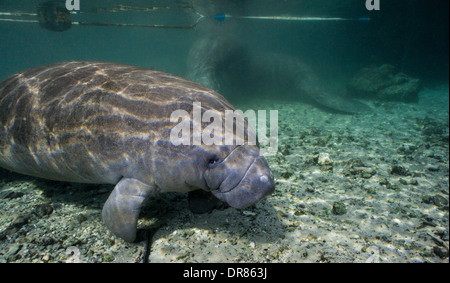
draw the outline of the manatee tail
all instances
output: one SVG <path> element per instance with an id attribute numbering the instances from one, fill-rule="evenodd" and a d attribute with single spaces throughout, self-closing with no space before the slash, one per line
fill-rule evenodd
<path id="1" fill-rule="evenodd" d="M 372 111 L 369 106 L 354 99 L 341 96 L 324 88 L 322 83 L 311 67 L 306 64 L 297 57 L 285 54 L 271 53 L 253 53 L 253 58 L 251 60 L 252 66 L 252 70 L 258 70 L 263 73 L 271 74 L 270 82 L 279 84 L 292 85 L 293 92 L 303 100 L 321 109 L 331 112 L 350 114 L 362 113 Z"/>
<path id="2" fill-rule="evenodd" d="M 333 112 L 348 114 L 366 113 L 371 111 L 371 108 L 365 104 L 349 97 L 340 96 L 334 92 L 331 92 L 322 86 L 323 84 L 313 70 L 299 59 L 295 57 L 289 58 L 289 60 L 296 70 L 292 72 L 294 74 L 296 87 L 301 93 L 301 96 L 307 101 L 321 109 Z"/>
<path id="3" fill-rule="evenodd" d="M 354 99 L 339 96 L 339 95 L 332 94 L 326 91 L 323 91 L 319 94 L 313 95 L 308 97 L 308 100 L 313 104 L 319 108 L 327 111 L 345 114 L 350 114 L 367 113 L 373 110 L 367 105 Z"/>

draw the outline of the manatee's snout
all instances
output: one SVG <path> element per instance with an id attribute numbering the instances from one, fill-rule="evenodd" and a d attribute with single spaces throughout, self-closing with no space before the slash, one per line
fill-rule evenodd
<path id="1" fill-rule="evenodd" d="M 272 193 L 275 187 L 273 176 L 267 163 L 263 157 L 255 157 L 253 160 L 247 170 L 242 170 L 241 174 L 234 172 L 229 172 L 231 177 L 223 180 L 218 189 L 212 190 L 213 195 L 214 195 L 221 200 L 225 201 L 231 206 L 235 208 L 240 209 L 247 207 L 255 203 L 264 197 Z M 241 176 L 240 179 L 232 176 Z M 237 183 L 235 179 L 239 179 Z"/>

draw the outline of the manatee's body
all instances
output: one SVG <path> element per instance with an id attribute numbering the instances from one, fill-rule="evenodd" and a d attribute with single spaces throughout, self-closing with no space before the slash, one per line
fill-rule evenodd
<path id="1" fill-rule="evenodd" d="M 170 131 L 177 124 L 170 121 L 171 113 L 177 109 L 193 113 L 193 102 L 201 102 L 202 111 L 213 109 L 221 112 L 234 109 L 222 96 L 198 84 L 162 72 L 136 67 L 110 63 L 82 62 L 69 62 L 31 69 L 13 76 L 0 84 L 0 166 L 19 173 L 55 180 L 86 183 L 104 183 L 117 184 L 103 208 L 103 217 L 108 227 L 117 235 L 128 241 L 134 241 L 137 219 L 142 202 L 151 194 L 162 191 L 186 192 L 200 189 L 211 192 L 234 207 L 241 208 L 252 204 L 271 192 L 274 187 L 273 178 L 265 160 L 259 156 L 259 148 L 248 144 L 240 145 L 173 145 L 170 140 Z"/>
<path id="2" fill-rule="evenodd" d="M 221 33 L 210 33 L 195 42 L 190 50 L 187 62 L 188 69 L 187 77 L 192 80 L 217 91 L 231 98 L 248 97 L 252 95 L 275 97 L 299 98 L 303 101 L 310 103 L 322 109 L 351 114 L 370 111 L 369 106 L 350 98 L 346 98 L 330 92 L 324 88 L 322 83 L 311 68 L 298 58 L 290 55 L 271 52 L 258 52 L 255 47 L 249 48 L 234 37 Z"/>

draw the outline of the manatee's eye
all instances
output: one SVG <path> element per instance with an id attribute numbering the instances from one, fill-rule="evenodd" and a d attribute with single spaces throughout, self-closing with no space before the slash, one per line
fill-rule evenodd
<path id="1" fill-rule="evenodd" d="M 219 157 L 215 155 L 211 157 L 208 159 L 208 165 L 210 166 L 215 164 L 219 162 Z"/>

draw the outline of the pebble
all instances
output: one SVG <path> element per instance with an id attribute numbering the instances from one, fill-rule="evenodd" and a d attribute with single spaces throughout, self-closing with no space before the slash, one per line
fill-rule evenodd
<path id="1" fill-rule="evenodd" d="M 36 240 L 38 244 L 45 246 L 53 245 L 55 242 L 55 241 L 52 237 L 48 236 L 44 236 Z"/>
<path id="2" fill-rule="evenodd" d="M 35 207 L 34 212 L 37 215 L 35 216 L 41 217 L 50 215 L 53 211 L 53 207 L 49 204 L 40 204 Z"/>
<path id="3" fill-rule="evenodd" d="M 436 246 L 433 248 L 433 252 L 438 256 L 443 259 L 448 257 L 449 256 L 449 252 L 448 249 L 447 249 L 443 247 Z"/>
<path id="4" fill-rule="evenodd" d="M 22 197 L 24 194 L 24 193 L 19 191 L 7 190 L 9 191 L 4 191 L 0 192 L 0 199 L 13 199 Z"/>
<path id="5" fill-rule="evenodd" d="M 11 244 L 13 245 L 9 246 L 9 249 L 4 256 L 4 258 L 8 259 L 10 257 L 14 255 L 22 248 L 22 244 Z"/>
<path id="6" fill-rule="evenodd" d="M 353 175 L 359 175 L 363 178 L 365 179 L 369 179 L 370 178 L 376 174 L 376 172 L 374 169 L 370 168 L 366 168 L 362 167 L 363 168 L 358 167 L 350 169 L 350 174 Z"/>
<path id="7" fill-rule="evenodd" d="M 104 254 L 103 257 L 103 261 L 106 262 L 110 262 L 114 261 L 115 257 L 113 255 L 109 254 Z"/>
<path id="8" fill-rule="evenodd" d="M 448 205 L 448 200 L 445 198 L 439 195 L 427 195 L 422 198 L 422 201 L 427 204 L 433 204 L 439 207 L 443 207 L 447 205 Z"/>
<path id="9" fill-rule="evenodd" d="M 74 218 L 76 221 L 77 222 L 80 224 L 87 220 L 88 219 L 86 215 L 84 214 L 79 214 L 74 217 Z"/>
<path id="10" fill-rule="evenodd" d="M 30 218 L 30 216 L 29 214 L 25 214 L 19 216 L 11 222 L 7 229 L 7 230 L 14 229 L 19 229 L 26 224 L 27 224 Z"/>
<path id="11" fill-rule="evenodd" d="M 50 258 L 48 254 L 47 254 L 42 257 L 42 261 L 47 262 L 48 262 Z"/>
<path id="12" fill-rule="evenodd" d="M 245 210 L 242 212 L 243 215 L 248 216 L 256 216 L 256 213 L 251 211 Z"/>
<path id="13" fill-rule="evenodd" d="M 318 165 L 324 166 L 325 165 L 332 165 L 333 162 L 331 158 L 330 157 L 329 153 L 327 153 L 321 152 L 323 153 L 319 153 L 318 158 L 318 162 L 317 160 Z"/>
<path id="14" fill-rule="evenodd" d="M 408 176 L 411 175 L 409 171 L 410 170 L 408 170 L 401 166 L 395 165 L 396 166 L 392 166 L 391 171 L 390 171 L 392 175 Z"/>
<path id="15" fill-rule="evenodd" d="M 287 155 L 291 155 L 290 154 L 289 148 L 285 146 L 286 147 L 282 147 L 280 150 L 280 153 L 285 156 Z"/>
<path id="16" fill-rule="evenodd" d="M 341 202 L 334 202 L 332 210 L 333 214 L 338 215 L 342 215 L 346 213 L 347 212 L 345 204 L 344 204 Z"/>
<path id="17" fill-rule="evenodd" d="M 286 179 L 290 178 L 294 173 L 294 172 L 291 168 L 287 168 L 286 171 L 285 171 L 281 173 L 281 177 L 285 178 Z"/>

